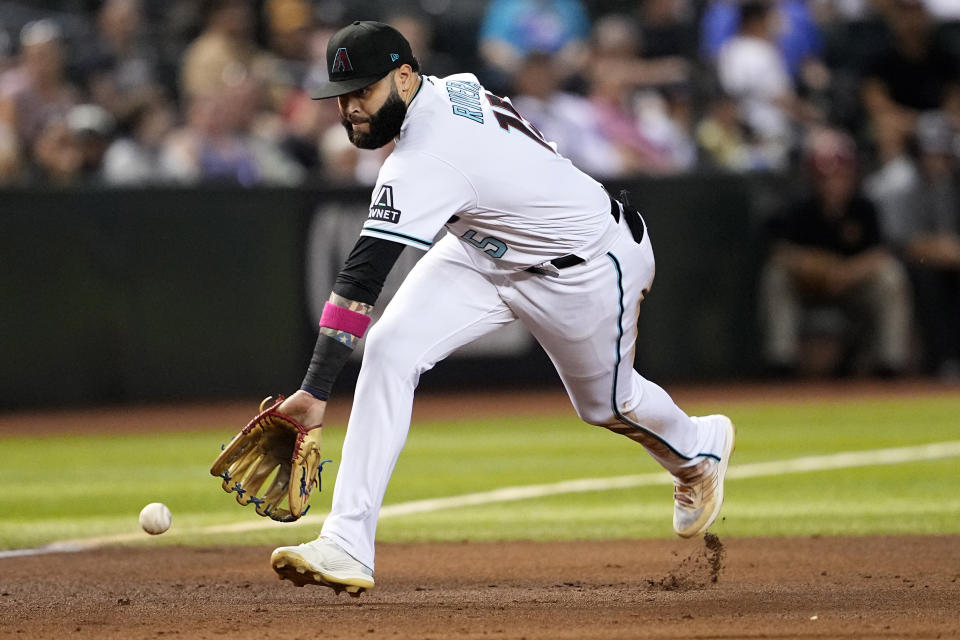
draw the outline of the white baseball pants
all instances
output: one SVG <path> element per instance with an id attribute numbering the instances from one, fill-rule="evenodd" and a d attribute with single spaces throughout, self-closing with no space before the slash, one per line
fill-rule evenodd
<path id="1" fill-rule="evenodd" d="M 654 277 L 654 257 L 648 233 L 638 245 L 621 219 L 619 235 L 606 253 L 553 275 L 499 270 L 493 261 L 451 235 L 444 236 L 415 266 L 368 335 L 334 490 L 332 508 L 320 534 L 333 539 L 364 565 L 374 568 L 374 543 L 379 512 L 387 486 L 410 427 L 414 392 L 421 375 L 458 348 L 512 321 L 521 320 L 550 356 L 579 416 L 586 422 L 612 429 L 641 443 L 669 472 L 681 477 L 707 457 L 718 458 L 722 450 L 722 433 L 705 430 L 687 416 L 660 387 L 642 377 L 633 368 L 638 308 Z"/>

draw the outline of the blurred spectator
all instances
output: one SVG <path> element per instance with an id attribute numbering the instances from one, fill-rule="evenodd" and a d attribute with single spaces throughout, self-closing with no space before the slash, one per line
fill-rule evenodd
<path id="1" fill-rule="evenodd" d="M 33 162 L 31 168 L 35 179 L 55 184 L 68 184 L 75 181 L 79 173 L 83 160 L 79 146 L 68 126 L 65 119 L 58 119 L 49 123 L 36 137 L 32 150 Z"/>
<path id="2" fill-rule="evenodd" d="M 225 88 L 238 85 L 251 77 L 267 81 L 275 81 L 277 69 L 274 59 L 256 45 L 254 38 L 254 16 L 251 3 L 247 0 L 208 0 L 206 27 L 199 37 L 191 43 L 184 54 L 181 70 L 181 82 L 183 98 L 189 101 L 203 94 L 219 92 Z"/>
<path id="3" fill-rule="evenodd" d="M 452 57 L 444 53 L 436 51 L 433 47 L 434 31 L 429 21 L 412 13 L 399 13 L 391 17 L 387 22 L 401 33 L 410 43 L 412 52 L 419 62 L 421 71 L 426 74 L 441 77 L 445 77 L 462 71 Z"/>
<path id="4" fill-rule="evenodd" d="M 942 113 L 927 112 L 918 117 L 916 135 L 919 157 L 912 181 L 904 183 L 900 192 L 889 190 L 882 194 L 888 207 L 887 227 L 892 239 L 900 249 L 910 271 L 916 294 L 916 310 L 925 348 L 925 363 L 928 369 L 946 378 L 960 379 L 960 191 L 957 156 L 959 149 L 957 131 Z"/>
<path id="5" fill-rule="evenodd" d="M 704 165 L 728 171 L 741 172 L 768 169 L 767 163 L 762 148 L 756 145 L 749 131 L 743 124 L 739 116 L 737 100 L 722 94 L 710 100 L 705 110 L 705 115 L 696 126 L 696 141 L 704 152 L 701 158 Z"/>
<path id="6" fill-rule="evenodd" d="M 523 59 L 531 52 L 540 52 L 552 55 L 558 60 L 558 67 L 568 76 L 578 73 L 585 62 L 590 26 L 588 14 L 581 0 L 492 0 L 487 9 L 479 34 L 480 55 L 489 67 L 492 77 L 484 83 L 495 89 L 508 85 L 508 80 L 518 68 Z"/>
<path id="7" fill-rule="evenodd" d="M 67 115 L 66 122 L 79 151 L 80 161 L 78 177 L 87 182 L 100 182 L 103 178 L 102 170 L 106 153 L 113 140 L 116 130 L 116 121 L 106 109 L 96 104 L 83 104 L 73 107 Z"/>
<path id="8" fill-rule="evenodd" d="M 190 104 L 186 124 L 169 135 L 161 154 L 161 162 L 164 172 L 183 182 L 215 181 L 250 186 L 261 184 L 297 184 L 303 179 L 303 171 L 289 159 L 269 137 L 269 125 L 256 132 L 261 94 L 259 85 L 252 80 L 214 94 L 195 95 Z"/>
<path id="9" fill-rule="evenodd" d="M 682 87 L 688 81 L 688 65 L 675 57 L 646 62 L 639 55 L 639 35 L 634 22 L 626 16 L 609 15 L 599 19 L 594 27 L 591 41 L 590 62 L 587 68 L 588 96 L 593 106 L 601 132 L 610 144 L 617 150 L 624 174 L 643 173 L 659 174 L 670 173 L 689 168 L 693 145 L 682 103 L 683 92 L 673 92 L 681 102 L 677 109 L 660 94 L 646 94 L 670 87 Z"/>
<path id="10" fill-rule="evenodd" d="M 161 152 L 164 141 L 173 128 L 176 121 L 176 115 L 172 105 L 164 101 L 145 103 L 129 117 L 129 135 L 117 139 L 109 148 L 104 159 L 104 180 L 111 185 L 130 186 L 161 183 L 168 179 L 161 161 Z"/>
<path id="11" fill-rule="evenodd" d="M 528 56 L 514 77 L 512 102 L 528 121 L 538 128 L 547 140 L 556 143 L 559 152 L 584 171 L 599 178 L 623 174 L 623 166 L 613 144 L 605 138 L 590 102 L 581 96 L 559 90 L 559 76 L 554 59 L 547 54 L 535 53 Z"/>
<path id="12" fill-rule="evenodd" d="M 28 168 L 38 137 L 52 123 L 61 121 L 76 102 L 76 90 L 65 80 L 64 49 L 61 31 L 55 22 L 45 19 L 24 25 L 20 39 L 21 47 L 19 63 L 0 77 L 0 139 L 5 139 L 6 152 L 0 150 L 0 164 L 9 180 Z"/>
<path id="13" fill-rule="evenodd" d="M 703 33 L 703 49 L 706 59 L 718 64 L 718 58 L 728 42 L 742 32 L 744 12 L 749 4 L 760 4 L 768 7 L 768 22 L 764 39 L 774 45 L 790 79 L 792 98 L 780 105 L 793 121 L 803 123 L 815 122 L 822 124 L 825 114 L 830 114 L 838 92 L 850 87 L 835 87 L 834 69 L 828 66 L 825 59 L 827 51 L 823 26 L 817 19 L 830 20 L 822 4 L 829 3 L 835 8 L 842 6 L 844 10 L 854 10 L 850 0 L 775 0 L 714 0 L 708 7 L 702 19 Z"/>
<path id="14" fill-rule="evenodd" d="M 763 272 L 760 292 L 761 312 L 766 331 L 764 349 L 766 360 L 774 370 L 786 373 L 796 371 L 801 359 L 800 342 L 805 312 L 818 306 L 828 305 L 840 310 L 853 330 L 848 337 L 864 337 L 862 358 L 860 364 L 876 374 L 891 375 L 904 371 L 908 361 L 911 318 L 910 289 L 905 269 L 883 242 L 876 210 L 870 202 L 860 195 L 855 145 L 848 135 L 832 130 L 819 130 L 810 135 L 806 158 L 814 193 L 790 203 L 786 214 L 771 223 L 772 250 Z"/>
<path id="15" fill-rule="evenodd" d="M 310 3 L 306 0 L 265 0 L 264 9 L 269 36 L 270 51 L 279 57 L 278 66 L 283 69 L 283 74 L 289 85 L 302 86 L 308 72 L 310 57 L 310 40 L 313 30 L 313 18 Z"/>
<path id="16" fill-rule="evenodd" d="M 694 9 L 690 0 L 638 0 L 637 5 L 637 16 L 640 29 L 641 51 L 644 58 L 653 59 L 677 56 L 692 60 L 696 58 L 698 51 L 698 43 Z"/>
<path id="17" fill-rule="evenodd" d="M 917 115 L 922 111 L 933 110 L 945 111 L 956 122 L 960 122 L 960 61 L 935 36 L 935 23 L 925 8 L 923 0 L 890 0 L 883 16 L 892 36 L 886 48 L 872 59 L 865 70 L 862 86 L 862 100 L 869 118 L 872 135 L 881 159 L 885 160 L 902 155 L 915 127 Z"/>
<path id="18" fill-rule="evenodd" d="M 97 30 L 89 51 L 79 65 L 87 89 L 93 101 L 107 109 L 120 124 L 124 125 L 133 112 L 160 98 L 162 90 L 158 82 L 157 71 L 158 60 L 154 47 L 144 40 L 142 29 L 143 20 L 141 0 L 106 0 L 99 11 L 96 21 Z"/>
<path id="19" fill-rule="evenodd" d="M 660 91 L 648 90 L 639 92 L 635 100 L 635 110 L 637 114 L 639 126 L 645 135 L 668 154 L 672 171 L 681 172 L 693 169 L 698 161 L 697 148 L 693 132 L 691 95 L 685 87 Z"/>
<path id="20" fill-rule="evenodd" d="M 592 30 L 588 63 L 586 67 L 586 72 L 589 78 L 594 79 L 598 76 L 614 76 L 618 82 L 624 82 L 636 88 L 655 88 L 685 86 L 690 80 L 690 63 L 681 57 L 664 57 L 653 60 L 646 60 L 641 54 L 642 41 L 640 32 L 635 21 L 627 15 L 609 14 L 597 20 Z"/>
<path id="21" fill-rule="evenodd" d="M 35 168 L 41 177 L 47 181 L 60 184 L 93 183 L 101 181 L 104 156 L 115 132 L 115 121 L 111 114 L 102 107 L 94 104 L 81 104 L 71 108 L 66 117 L 49 123 L 38 136 L 34 146 L 34 158 Z"/>
<path id="22" fill-rule="evenodd" d="M 207 93 L 194 96 L 188 106 L 185 126 L 173 131 L 165 142 L 161 160 L 164 170 L 177 180 L 183 182 L 220 181 L 247 186 L 257 184 L 261 178 L 253 153 L 231 126 L 230 121 L 231 105 L 227 104 L 224 93 L 214 94 Z"/>
<path id="23" fill-rule="evenodd" d="M 778 49 L 789 74 L 796 80 L 800 80 L 805 64 L 819 59 L 823 49 L 822 35 L 807 0 L 761 0 L 769 9 L 771 20 L 769 39 Z M 707 60 L 715 61 L 726 43 L 742 30 L 743 6 L 751 0 L 711 0 L 701 19 L 701 51 Z"/>
<path id="24" fill-rule="evenodd" d="M 864 192 L 876 205 L 885 234 L 891 241 L 898 242 L 903 238 L 902 226 L 908 217 L 905 212 L 911 211 L 913 206 L 912 199 L 919 177 L 915 159 L 906 147 L 899 142 L 900 134 L 889 127 L 876 130 L 874 141 L 879 148 L 894 149 L 899 152 L 895 155 L 888 154 L 877 158 L 876 167 L 864 180 Z M 897 139 L 895 143 L 885 142 L 886 138 Z"/>
<path id="25" fill-rule="evenodd" d="M 774 42 L 774 16 L 769 5 L 762 0 L 751 0 L 741 5 L 738 33 L 721 47 L 717 60 L 717 74 L 723 90 L 737 100 L 741 117 L 763 148 L 767 166 L 774 168 L 784 168 L 787 164 L 789 151 L 793 142 L 793 125 L 791 115 L 797 107 L 793 84 L 784 58 Z"/>
<path id="26" fill-rule="evenodd" d="M 230 125 L 251 150 L 256 160 L 262 182 L 270 184 L 280 184 L 293 185 L 302 182 L 304 175 L 303 168 L 283 150 L 283 146 L 288 134 L 286 125 L 281 116 L 274 110 L 267 84 L 251 78 L 241 84 L 225 89 L 224 98 L 230 109 Z"/>

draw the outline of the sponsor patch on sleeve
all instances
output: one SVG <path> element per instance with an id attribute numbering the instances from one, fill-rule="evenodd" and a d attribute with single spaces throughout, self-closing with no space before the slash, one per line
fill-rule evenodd
<path id="1" fill-rule="evenodd" d="M 401 214 L 400 210 L 394 207 L 394 197 L 392 185 L 383 185 L 375 200 L 370 208 L 368 219 L 380 220 L 392 223 L 398 223 Z"/>

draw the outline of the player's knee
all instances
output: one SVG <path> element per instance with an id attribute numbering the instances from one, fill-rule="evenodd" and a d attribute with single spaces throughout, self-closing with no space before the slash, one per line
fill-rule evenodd
<path id="1" fill-rule="evenodd" d="M 588 404 L 577 404 L 576 409 L 579 417 L 585 422 L 592 425 L 605 427 L 618 422 L 617 418 L 610 407 L 599 403 L 590 403 Z"/>

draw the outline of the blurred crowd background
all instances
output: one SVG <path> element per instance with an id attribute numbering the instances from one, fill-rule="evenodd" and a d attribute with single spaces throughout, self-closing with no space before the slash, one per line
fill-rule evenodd
<path id="1" fill-rule="evenodd" d="M 765 231 L 770 253 L 758 287 L 765 361 L 780 376 L 798 372 L 803 324 L 810 318 L 845 330 L 853 355 L 837 366 L 894 376 L 912 368 L 952 379 L 960 377 L 960 202 L 956 183 L 960 114 L 960 0 L 191 0 L 0 0 L 0 186 L 94 184 L 121 187 L 162 184 L 307 185 L 371 185 L 389 148 L 361 152 L 350 145 L 338 120 L 336 101 L 312 101 L 309 89 L 326 77 L 325 46 L 332 32 L 357 18 L 388 21 L 406 36 L 427 75 L 474 72 L 489 90 L 505 96 L 577 165 L 600 180 L 696 173 L 772 173 L 788 176 L 798 188 L 785 192 Z"/>
<path id="2" fill-rule="evenodd" d="M 325 45 L 332 32 L 355 18 L 385 20 L 405 34 L 428 75 L 475 72 L 488 89 L 505 95 L 576 164 L 599 178 L 648 174 L 660 175 L 711 169 L 740 172 L 789 170 L 800 158 L 809 133 L 832 126 L 852 134 L 873 171 L 909 154 L 921 114 L 940 111 L 948 126 L 960 123 L 960 2 L 953 0 L 358 0 L 52 0 L 0 3 L 0 179 L 4 184 L 93 180 L 114 184 L 215 179 L 246 185 L 261 183 L 296 184 L 309 180 L 370 184 L 383 154 L 352 152 L 337 121 L 335 101 L 310 101 L 309 88 L 326 77 Z"/>

